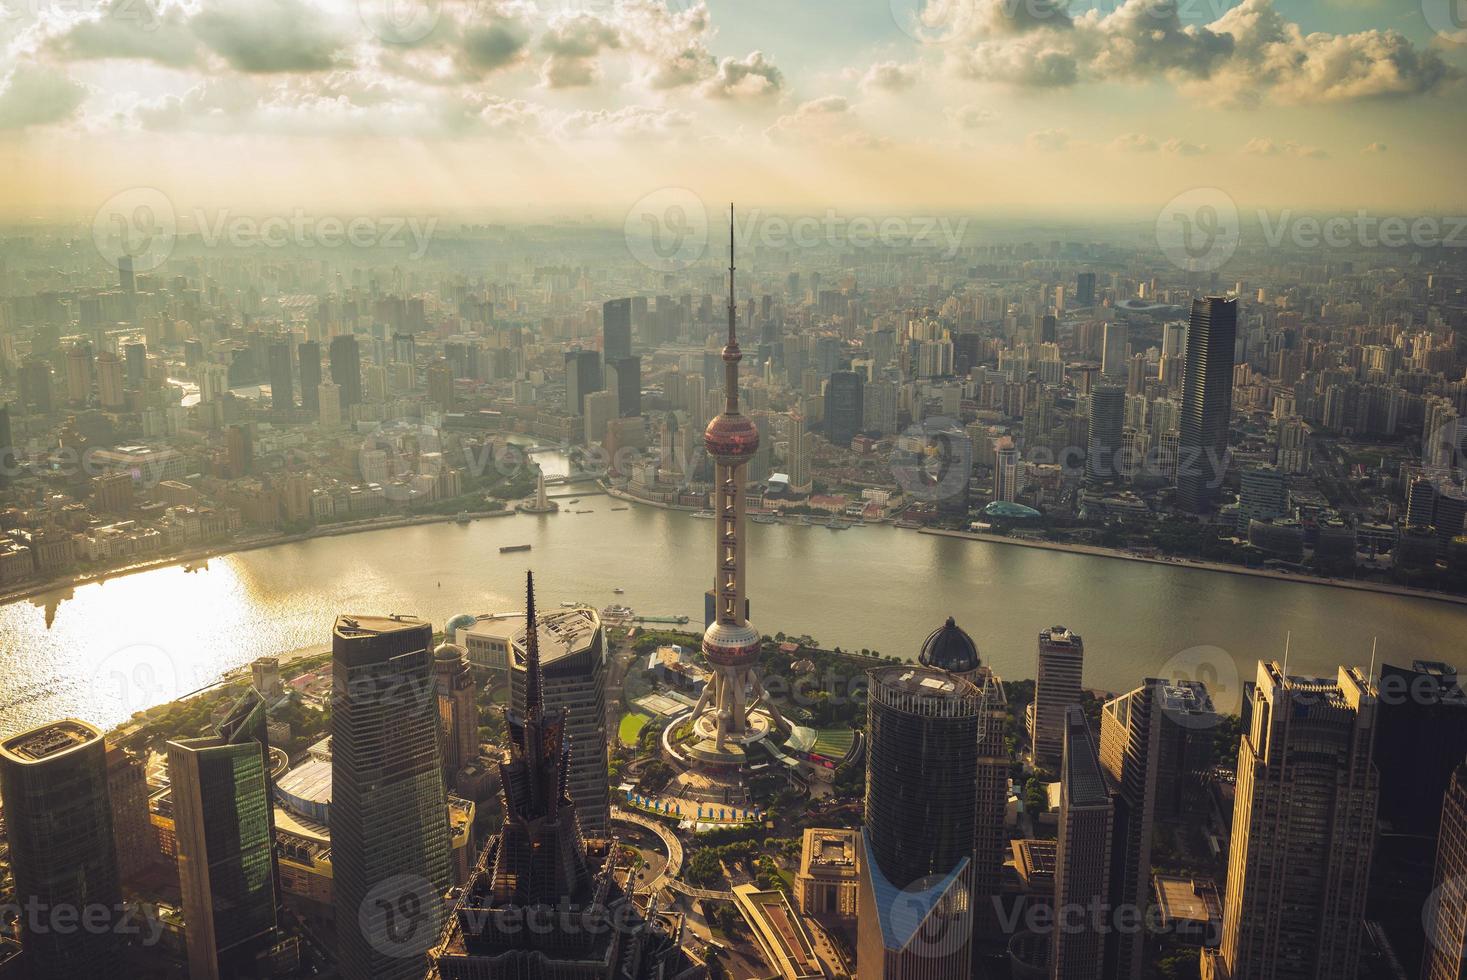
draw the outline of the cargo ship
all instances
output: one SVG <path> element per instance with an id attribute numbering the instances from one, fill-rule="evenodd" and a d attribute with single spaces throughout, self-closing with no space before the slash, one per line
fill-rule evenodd
<path id="1" fill-rule="evenodd" d="M 500 554 L 507 553 L 531 551 L 532 545 L 528 544 L 521 544 L 523 545 L 506 546 L 499 548 Z"/>

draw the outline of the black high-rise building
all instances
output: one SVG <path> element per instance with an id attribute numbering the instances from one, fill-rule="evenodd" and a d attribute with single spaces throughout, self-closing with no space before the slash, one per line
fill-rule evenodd
<path id="1" fill-rule="evenodd" d="M 631 336 L 632 303 L 629 298 L 606 301 L 603 306 L 603 355 L 608 364 L 616 360 L 630 356 L 632 351 Z"/>
<path id="2" fill-rule="evenodd" d="M 1081 307 L 1090 307 L 1095 305 L 1096 277 L 1095 272 L 1082 272 L 1077 275 L 1076 304 Z"/>
<path id="3" fill-rule="evenodd" d="M 126 381 L 128 386 L 134 388 L 141 388 L 146 378 L 147 347 L 142 343 L 129 343 L 124 346 Z"/>
<path id="4" fill-rule="evenodd" d="M 1125 389 L 1118 385 L 1103 384 L 1091 389 L 1086 452 L 1086 482 L 1102 482 L 1116 480 L 1120 475 L 1120 467 L 1125 409 Z"/>
<path id="5" fill-rule="evenodd" d="M 0 485 L 6 485 L 12 479 L 19 474 L 17 456 L 15 451 L 9 406 L 0 404 Z"/>
<path id="6" fill-rule="evenodd" d="M 978 782 L 978 757 L 982 697 L 972 682 L 943 670 L 903 663 L 869 671 L 865 821 L 861 839 L 858 951 L 862 977 L 882 978 L 920 975 L 910 971 L 921 964 L 920 976 L 932 980 L 965 979 L 971 975 L 972 886 Z"/>
<path id="7" fill-rule="evenodd" d="M 69 719 L 39 727 L 0 742 L 0 785 L 22 946 L 22 975 L 33 980 L 71 980 L 115 971 L 116 926 L 122 923 L 121 895 L 109 797 L 105 746 L 101 732 L 85 722 Z M 54 929 L 52 915 L 70 909 L 75 924 L 86 923 L 86 928 Z"/>
<path id="8" fill-rule="evenodd" d="M 362 382 L 360 349 L 356 337 L 350 334 L 343 334 L 332 338 L 329 351 L 331 380 L 340 387 L 343 413 L 344 418 L 351 407 L 362 402 Z"/>
<path id="9" fill-rule="evenodd" d="M 1373 759 L 1381 778 L 1376 840 L 1366 918 L 1382 923 L 1395 953 L 1411 977 L 1418 976 L 1428 941 L 1423 929 L 1421 911 L 1433 887 L 1433 867 L 1439 847 L 1442 803 L 1453 773 L 1467 755 L 1467 695 L 1461 688 L 1456 669 L 1443 663 L 1415 661 L 1410 668 L 1383 664 L 1377 686 L 1379 697 Z"/>
<path id="10" fill-rule="evenodd" d="M 500 833 L 488 842 L 431 957 L 430 980 L 519 980 L 536 977 L 587 980 L 615 977 L 625 980 L 691 980 L 704 974 L 681 953 L 680 937 L 660 926 L 654 913 L 644 917 L 612 875 L 611 840 L 586 838 L 581 829 L 577 807 L 568 790 L 573 759 L 565 711 L 546 708 L 532 577 L 528 579 L 523 707 L 506 711 L 510 747 L 499 767 L 505 820 Z"/>
<path id="11" fill-rule="evenodd" d="M 53 410 L 52 369 L 50 364 L 40 358 L 29 358 L 22 364 L 19 381 L 19 394 L 22 407 L 28 411 L 40 414 L 50 414 Z"/>
<path id="12" fill-rule="evenodd" d="M 433 673 L 432 625 L 412 617 L 346 616 L 338 616 L 333 633 L 332 795 L 331 830 L 339 969 L 344 980 L 421 980 L 442 922 L 442 900 L 450 885 L 448 808 L 440 758 L 437 699 Z"/>
<path id="13" fill-rule="evenodd" d="M 825 422 L 827 437 L 832 444 L 847 447 L 862 430 L 864 413 L 863 398 L 863 381 L 861 375 L 852 371 L 837 371 L 830 375 L 825 388 Z"/>
<path id="14" fill-rule="evenodd" d="M 606 382 L 609 388 L 616 393 L 619 416 L 625 418 L 641 416 L 641 357 L 634 355 L 629 355 L 613 360 L 608 360 L 606 367 L 607 373 Z"/>
<path id="15" fill-rule="evenodd" d="M 319 343 L 314 341 L 305 341 L 298 346 L 299 373 L 301 388 L 301 408 L 312 413 L 320 413 L 319 395 L 319 387 L 322 381 L 322 370 L 321 351 Z"/>
<path id="16" fill-rule="evenodd" d="M 580 348 L 565 352 L 566 392 L 565 411 L 571 415 L 583 415 L 585 395 L 604 389 L 600 357 L 598 351 Z"/>
<path id="17" fill-rule="evenodd" d="M 1192 513 L 1204 513 L 1213 507 L 1225 476 L 1231 406 L 1237 319 L 1237 301 L 1220 296 L 1194 300 L 1188 329 L 1177 466 L 1177 507 Z"/>
<path id="18" fill-rule="evenodd" d="M 268 351 L 269 371 L 269 378 L 271 386 L 271 407 L 278 411 L 288 411 L 294 408 L 294 400 L 291 358 L 289 344 L 282 339 L 271 343 Z"/>

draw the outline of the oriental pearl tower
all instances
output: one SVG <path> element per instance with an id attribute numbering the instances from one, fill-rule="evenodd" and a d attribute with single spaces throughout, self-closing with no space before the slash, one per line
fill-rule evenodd
<path id="1" fill-rule="evenodd" d="M 748 463 L 758 448 L 759 432 L 752 420 L 740 413 L 738 373 L 742 355 L 736 336 L 733 208 L 730 204 L 728 335 L 722 354 L 725 370 L 725 410 L 708 424 L 704 443 L 715 464 L 715 618 L 704 633 L 702 648 L 713 674 L 693 712 L 693 756 L 707 763 L 738 765 L 743 763 L 744 745 L 768 735 L 770 716 L 780 727 L 785 724 L 762 686 L 757 668 L 761 647 L 760 633 L 746 620 L 746 525 L 745 488 Z M 746 688 L 754 697 L 746 702 Z M 768 717 L 754 711 L 761 707 Z"/>

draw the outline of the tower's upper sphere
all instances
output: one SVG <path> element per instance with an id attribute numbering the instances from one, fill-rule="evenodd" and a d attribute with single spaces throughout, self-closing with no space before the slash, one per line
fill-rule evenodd
<path id="1" fill-rule="evenodd" d="M 732 415 L 725 413 L 718 416 L 709 423 L 705 433 L 705 445 L 710 455 L 716 458 L 748 459 L 754 455 L 759 446 L 759 432 L 753 421 L 748 417 L 740 414 Z"/>
<path id="2" fill-rule="evenodd" d="M 944 625 L 931 633 L 924 642 L 919 655 L 919 662 L 926 666 L 961 674 L 976 670 L 981 664 L 976 645 L 969 635 L 956 624 L 953 617 L 948 617 Z"/>

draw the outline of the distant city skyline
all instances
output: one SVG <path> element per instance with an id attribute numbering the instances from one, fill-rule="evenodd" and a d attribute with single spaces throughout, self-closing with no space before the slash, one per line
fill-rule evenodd
<path id="1" fill-rule="evenodd" d="M 1218 187 L 1244 206 L 1432 210 L 1463 202 L 1457 168 L 1467 34 L 1449 15 L 1449 0 L 1252 0 L 1181 4 L 1136 0 L 1061 5 L 1048 0 L 894 0 L 859 4 L 743 2 L 453 3 L 311 0 L 156 2 L 133 5 L 8 5 L 0 26 L 0 162 L 9 177 L 0 199 L 5 220 L 88 215 L 120 190 L 156 186 L 180 208 L 497 208 L 504 215 L 618 218 L 658 188 L 686 188 L 710 202 L 733 196 L 764 207 L 959 208 L 1012 215 L 1141 216 L 1191 188 Z"/>

